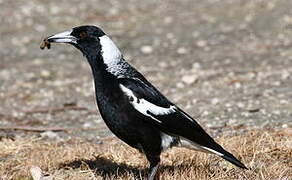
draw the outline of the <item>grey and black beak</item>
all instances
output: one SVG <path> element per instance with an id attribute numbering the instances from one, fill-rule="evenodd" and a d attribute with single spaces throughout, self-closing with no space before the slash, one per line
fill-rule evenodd
<path id="1" fill-rule="evenodd" d="M 71 34 L 73 30 L 69 30 L 71 31 L 66 31 L 50 36 L 46 38 L 47 41 L 51 43 L 70 43 L 77 44 L 77 38 L 71 35 Z"/>

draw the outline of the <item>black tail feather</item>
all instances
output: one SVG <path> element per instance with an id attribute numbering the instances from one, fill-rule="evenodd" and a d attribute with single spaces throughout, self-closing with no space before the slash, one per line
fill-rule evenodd
<path id="1" fill-rule="evenodd" d="M 245 165 L 236 158 L 230 153 L 226 151 L 225 152 L 223 156 L 220 156 L 224 159 L 237 166 L 244 169 L 248 169 Z"/>

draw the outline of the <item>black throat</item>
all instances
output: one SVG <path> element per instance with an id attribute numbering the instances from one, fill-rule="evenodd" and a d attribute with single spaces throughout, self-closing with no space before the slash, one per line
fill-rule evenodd
<path id="1" fill-rule="evenodd" d="M 91 68 L 93 77 L 94 78 L 95 90 L 97 102 L 99 104 L 103 101 L 104 101 L 106 97 L 113 97 L 113 93 L 112 95 L 114 89 L 119 89 L 117 81 L 117 77 L 107 71 L 107 65 L 104 63 L 103 58 L 100 51 L 96 52 L 95 50 L 95 53 L 86 54 L 84 53 Z"/>
<path id="2" fill-rule="evenodd" d="M 96 85 L 100 85 L 103 81 L 103 79 L 110 75 L 106 71 L 107 66 L 104 63 L 102 55 L 101 48 L 102 48 L 99 42 L 98 38 L 94 39 L 86 39 L 78 42 L 78 44 L 74 45 L 75 47 L 79 49 L 86 58 L 91 68 L 95 84 Z"/>

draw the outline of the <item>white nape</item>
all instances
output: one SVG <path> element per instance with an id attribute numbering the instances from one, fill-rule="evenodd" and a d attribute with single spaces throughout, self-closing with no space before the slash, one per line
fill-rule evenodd
<path id="1" fill-rule="evenodd" d="M 155 115 L 166 115 L 172 113 L 173 113 L 176 111 L 176 107 L 175 106 L 171 106 L 168 108 L 160 107 L 147 101 L 144 99 L 138 99 L 131 90 L 120 84 L 120 87 L 123 92 L 129 97 L 133 98 L 133 101 L 130 101 L 130 102 L 136 110 L 145 115 L 150 117 L 156 121 L 160 123 L 161 123 L 161 121 L 152 116 L 150 115 L 152 114 L 147 113 L 147 111 Z"/>
<path id="2" fill-rule="evenodd" d="M 111 67 L 116 65 L 121 59 L 122 55 L 120 51 L 113 41 L 107 36 L 105 35 L 100 37 L 99 36 L 101 47 L 102 55 L 104 63 L 109 67 L 107 68 L 111 68 Z"/>

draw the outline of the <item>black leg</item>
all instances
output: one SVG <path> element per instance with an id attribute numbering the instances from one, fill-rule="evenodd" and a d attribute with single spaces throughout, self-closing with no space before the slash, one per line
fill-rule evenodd
<path id="1" fill-rule="evenodd" d="M 148 176 L 147 180 L 159 180 L 159 174 L 157 172 L 159 167 L 160 157 L 158 156 L 154 156 L 148 155 L 150 156 L 147 156 L 148 161 L 150 162 L 150 166 L 148 174 Z"/>

